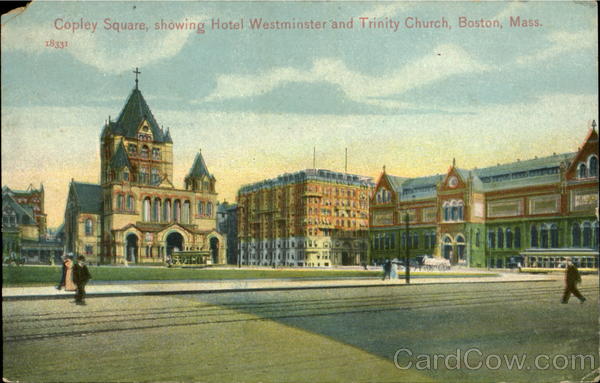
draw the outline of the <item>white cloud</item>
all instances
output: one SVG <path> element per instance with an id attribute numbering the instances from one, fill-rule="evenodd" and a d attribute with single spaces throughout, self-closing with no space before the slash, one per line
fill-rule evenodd
<path id="1" fill-rule="evenodd" d="M 294 82 L 317 83 L 326 83 L 338 86 L 346 95 L 350 99 L 357 102 L 388 107 L 411 107 L 411 105 L 389 100 L 379 99 L 395 95 L 442 80 L 454 75 L 469 73 L 477 73 L 491 69 L 491 67 L 476 60 L 467 52 L 459 46 L 446 44 L 438 46 L 429 54 L 407 64 L 395 71 L 378 76 L 366 75 L 349 69 L 342 60 L 324 58 L 315 60 L 311 69 L 307 70 L 301 70 L 289 67 L 278 68 L 254 75 L 239 75 L 235 74 L 221 75 L 217 78 L 217 85 L 215 90 L 202 101 L 220 101 L 229 99 L 253 97 L 267 93 L 278 87 Z"/>
<path id="2" fill-rule="evenodd" d="M 596 49 L 597 45 L 597 34 L 589 31 L 576 32 L 558 31 L 548 35 L 548 39 L 551 44 L 547 47 L 531 54 L 519 57 L 516 62 L 521 65 L 532 64 L 541 61 L 547 60 L 568 52 L 591 49 Z"/>
<path id="3" fill-rule="evenodd" d="M 69 54 L 82 63 L 96 68 L 103 73 L 119 74 L 130 70 L 133 63 L 141 67 L 175 56 L 180 52 L 190 37 L 198 35 L 196 29 L 156 31 L 154 27 L 154 23 L 148 24 L 148 31 L 129 31 L 117 32 L 113 30 L 105 30 L 103 21 L 98 19 L 88 20 L 98 22 L 96 32 L 84 31 L 78 31 L 74 33 L 55 29 L 51 22 L 33 23 L 24 18 L 26 13 L 19 18 L 15 18 L 2 26 L 2 33 L 1 40 L 3 50 L 16 50 L 36 54 L 49 52 L 50 48 L 46 47 L 45 42 L 50 40 L 70 42 L 68 47 L 55 53 L 60 54 Z M 166 20 L 166 21 L 205 23 L 208 18 L 202 15 L 188 15 L 180 20 Z"/>

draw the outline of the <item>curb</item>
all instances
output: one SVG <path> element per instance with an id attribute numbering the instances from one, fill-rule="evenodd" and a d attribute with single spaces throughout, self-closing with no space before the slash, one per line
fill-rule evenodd
<path id="1" fill-rule="evenodd" d="M 410 285 L 402 284 L 372 284 L 364 285 L 300 286 L 278 287 L 222 289 L 196 290 L 153 291 L 114 292 L 98 293 L 90 293 L 86 294 L 86 298 L 118 297 L 146 296 L 181 295 L 208 294 L 248 292 L 292 291 L 299 290 L 333 289 L 356 288 L 395 287 L 419 286 L 424 285 L 456 284 L 461 282 L 427 282 Z M 3 302 L 19 301 L 48 300 L 73 299 L 75 294 L 69 294 L 67 295 L 35 295 L 5 296 L 1 297 Z M 531 283 L 552 281 L 551 279 L 541 280 L 503 281 L 484 281 L 464 282 L 461 284 L 503 283 L 519 283 L 526 282 Z"/>

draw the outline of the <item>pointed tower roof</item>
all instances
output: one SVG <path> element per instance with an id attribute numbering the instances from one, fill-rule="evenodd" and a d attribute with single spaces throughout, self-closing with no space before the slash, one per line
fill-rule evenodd
<path id="1" fill-rule="evenodd" d="M 136 138 L 138 128 L 145 119 L 148 123 L 155 141 L 161 142 L 165 142 L 165 135 L 153 115 L 140 90 L 136 87 L 132 91 L 116 121 L 108 124 L 113 133 L 122 135 L 129 138 Z"/>
<path id="2" fill-rule="evenodd" d="M 112 169 L 116 170 L 121 169 L 125 167 L 131 169 L 131 164 L 128 157 L 126 150 L 124 146 L 123 141 L 121 141 L 114 156 L 112 158 L 110 165 Z"/>
<path id="3" fill-rule="evenodd" d="M 187 176 L 188 177 L 196 178 L 200 178 L 205 175 L 209 177 L 209 178 L 213 178 L 208 169 L 202 156 L 201 151 L 199 151 L 196 156 L 193 164 Z"/>

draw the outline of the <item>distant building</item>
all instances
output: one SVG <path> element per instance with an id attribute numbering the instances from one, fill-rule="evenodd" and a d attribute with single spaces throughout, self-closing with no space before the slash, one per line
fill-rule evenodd
<path id="1" fill-rule="evenodd" d="M 224 202 L 219 204 L 217 210 L 217 230 L 222 234 L 226 236 L 227 250 L 227 264 L 238 264 L 238 255 L 237 251 L 238 247 L 237 245 L 238 241 L 237 236 L 237 205 Z"/>
<path id="2" fill-rule="evenodd" d="M 357 265 L 367 260 L 368 229 L 368 203 L 373 185 L 372 178 L 358 175 L 335 172 L 323 169 L 309 169 L 290 174 L 286 174 L 242 187 L 238 192 L 238 244 L 242 265 L 272 265 L 322 267 L 328 267 L 334 265 Z"/>
<path id="3" fill-rule="evenodd" d="M 159 126 L 138 87 L 136 77 L 136 84 L 116 121 L 108 120 L 103 128 L 100 141 L 101 157 L 101 184 L 90 184 L 71 181 L 65 216 L 65 236 L 68 251 L 85 255 L 93 262 L 118 264 L 123 263 L 163 263 L 169 256 L 177 263 L 196 264 L 215 263 L 225 263 L 226 246 L 222 235 L 216 231 L 216 179 L 209 171 L 200 152 L 196 156 L 191 168 L 184 180 L 185 189 L 174 188 L 173 179 L 173 142 L 168 130 L 164 130 Z"/>
<path id="4" fill-rule="evenodd" d="M 594 123 L 582 145 L 576 152 L 559 154 L 478 169 L 460 169 L 454 163 L 444 175 L 410 178 L 392 176 L 384 170 L 380 177 L 371 201 L 370 216 L 370 256 L 373 260 L 402 257 L 407 244 L 412 256 L 433 255 L 449 259 L 451 263 L 479 267 L 506 267 L 517 260 L 524 266 L 557 267 L 565 256 L 572 256 L 581 267 L 598 268 L 598 220 L 596 212 L 598 204 L 598 136 Z M 409 234 L 405 229 L 406 214 L 409 221 Z"/>
<path id="5" fill-rule="evenodd" d="M 46 224 L 46 214 L 44 210 L 44 190 L 43 185 L 36 189 L 30 185 L 26 191 L 11 189 L 5 185 L 2 190 L 2 230 L 3 260 L 11 256 L 20 258 L 27 263 L 49 263 L 51 258 L 58 260 L 63 251 L 62 242 L 47 237 L 48 230 Z"/>

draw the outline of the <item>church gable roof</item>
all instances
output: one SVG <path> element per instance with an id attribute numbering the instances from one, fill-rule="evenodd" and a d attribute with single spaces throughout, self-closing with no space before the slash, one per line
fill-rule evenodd
<path id="1" fill-rule="evenodd" d="M 114 156 L 112 157 L 110 165 L 112 169 L 117 170 L 124 168 L 131 169 L 131 164 L 128 157 L 126 150 L 122 141 L 121 141 Z"/>
<path id="2" fill-rule="evenodd" d="M 118 117 L 116 122 L 110 125 L 113 133 L 122 135 L 129 138 L 136 138 L 138 130 L 143 121 L 147 121 L 152 133 L 154 141 L 163 142 L 172 142 L 166 140 L 166 136 L 156 121 L 140 90 L 135 88 L 130 95 L 126 103 Z"/>
<path id="3" fill-rule="evenodd" d="M 209 171 L 201 154 L 199 151 L 196 156 L 193 164 L 189 172 L 187 177 L 194 178 L 200 178 L 206 175 L 207 177 L 212 178 L 212 176 Z"/>
<path id="4" fill-rule="evenodd" d="M 72 182 L 72 188 L 75 195 L 76 201 L 77 204 L 81 213 L 98 214 L 102 214 L 102 189 L 100 185 L 94 184 L 76 182 Z"/>

